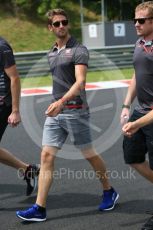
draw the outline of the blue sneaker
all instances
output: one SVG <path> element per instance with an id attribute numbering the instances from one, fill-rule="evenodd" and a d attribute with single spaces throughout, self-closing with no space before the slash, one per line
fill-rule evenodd
<path id="1" fill-rule="evenodd" d="M 114 208 L 117 201 L 119 197 L 119 194 L 112 188 L 109 190 L 104 190 L 102 198 L 102 201 L 99 206 L 99 210 L 102 211 L 108 211 L 113 209 Z"/>
<path id="2" fill-rule="evenodd" d="M 17 217 L 18 217 L 23 220 L 28 221 L 33 221 L 38 222 L 45 221 L 46 219 L 46 211 L 45 207 L 43 211 L 40 211 L 41 207 L 40 207 L 36 204 L 34 205 L 30 208 L 24 211 L 17 211 L 16 213 Z"/>

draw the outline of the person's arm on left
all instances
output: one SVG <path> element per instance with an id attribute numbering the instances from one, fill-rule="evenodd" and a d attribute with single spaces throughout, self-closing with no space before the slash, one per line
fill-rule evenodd
<path id="1" fill-rule="evenodd" d="M 20 112 L 19 111 L 20 95 L 21 88 L 20 84 L 20 80 L 18 72 L 16 68 L 16 65 L 12 65 L 11 67 L 5 68 L 5 71 L 7 75 L 10 79 L 11 83 L 10 84 L 12 99 L 12 111 L 9 117 L 8 118 L 8 123 L 13 127 L 17 125 L 18 125 L 21 120 Z"/>
<path id="2" fill-rule="evenodd" d="M 140 128 L 145 126 L 153 122 L 153 110 L 151 111 L 147 114 L 144 116 L 133 122 L 129 122 L 122 127 L 122 130 L 124 134 L 125 135 L 130 137 L 131 136 L 140 129 Z"/>
<path id="3" fill-rule="evenodd" d="M 47 108 L 46 115 L 49 116 L 55 116 L 60 112 L 63 107 L 65 102 L 68 101 L 72 99 L 76 96 L 80 94 L 80 91 L 84 89 L 85 88 L 86 78 L 87 66 L 82 64 L 78 64 L 76 65 L 75 66 L 75 73 L 76 81 L 71 87 L 69 90 L 62 98 L 55 102 L 49 105 L 48 110 Z"/>

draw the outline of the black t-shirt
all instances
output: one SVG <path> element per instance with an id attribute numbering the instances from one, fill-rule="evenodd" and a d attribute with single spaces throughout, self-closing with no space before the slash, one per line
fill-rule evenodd
<path id="1" fill-rule="evenodd" d="M 12 48 L 11 47 L 6 40 L 1 37 L 0 38 L 0 105 L 3 105 L 5 103 L 7 105 L 11 105 L 11 97 L 10 84 L 10 80 L 6 73 L 5 72 L 5 68 L 8 68 L 15 64 L 15 61 Z"/>
<path id="2" fill-rule="evenodd" d="M 58 50 L 56 46 L 55 46 L 49 51 L 48 55 L 48 59 L 52 76 L 53 78 L 53 93 L 52 91 L 53 100 L 57 100 L 63 96 L 71 87 L 75 82 L 76 81 L 75 74 L 75 65 L 80 64 L 87 65 L 88 67 L 89 53 L 86 47 L 81 44 L 77 42 L 75 38 L 71 37 L 68 41 L 65 47 L 58 52 Z M 73 99 L 73 103 L 79 104 L 83 104 L 84 108 L 88 109 L 85 90 L 80 91 L 80 95 Z"/>

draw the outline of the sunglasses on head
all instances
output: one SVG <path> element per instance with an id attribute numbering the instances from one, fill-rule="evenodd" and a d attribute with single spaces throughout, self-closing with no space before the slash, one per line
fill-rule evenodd
<path id="1" fill-rule="evenodd" d="M 138 21 L 139 24 L 144 24 L 146 20 L 153 19 L 153 17 L 148 17 L 150 18 L 136 18 L 133 20 L 134 22 L 135 25 Z"/>
<path id="2" fill-rule="evenodd" d="M 68 24 L 68 20 L 62 20 L 60 21 L 56 21 L 52 23 L 53 26 L 57 28 L 58 27 L 59 27 L 61 23 L 63 27 L 64 26 L 67 26 Z"/>

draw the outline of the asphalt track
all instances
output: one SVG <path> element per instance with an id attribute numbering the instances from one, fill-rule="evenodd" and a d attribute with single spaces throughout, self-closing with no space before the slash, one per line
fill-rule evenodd
<path id="1" fill-rule="evenodd" d="M 107 163 L 108 173 L 112 184 L 120 194 L 120 198 L 114 210 L 107 212 L 100 212 L 96 210 L 101 199 L 102 190 L 99 181 L 96 179 L 91 167 L 71 145 L 68 138 L 64 150 L 59 153 L 55 164 L 56 173 L 54 176 L 54 182 L 48 198 L 47 213 L 48 218 L 46 222 L 40 223 L 29 223 L 23 222 L 15 216 L 15 211 L 19 209 L 24 209 L 35 202 L 36 192 L 30 197 L 25 196 L 25 182 L 17 177 L 17 171 L 1 164 L 0 173 L 0 229 L 5 230 L 43 230 L 94 230 L 139 230 L 146 219 L 151 216 L 146 211 L 153 211 L 153 194 L 152 185 L 136 173 L 132 171 L 124 163 L 122 155 L 122 136 L 120 131 L 119 120 L 120 108 L 125 94 L 126 88 L 120 88 L 118 89 L 112 89 L 92 91 L 87 92 L 89 102 L 91 109 L 91 119 L 94 144 L 99 154 L 101 154 Z M 8 127 L 1 144 L 21 159 L 27 162 L 35 163 L 39 163 L 40 159 L 41 134 L 44 120 L 45 119 L 44 112 L 50 100 L 49 95 L 41 95 L 35 96 L 23 97 L 21 102 L 22 114 L 22 124 L 17 128 L 13 129 Z"/>

